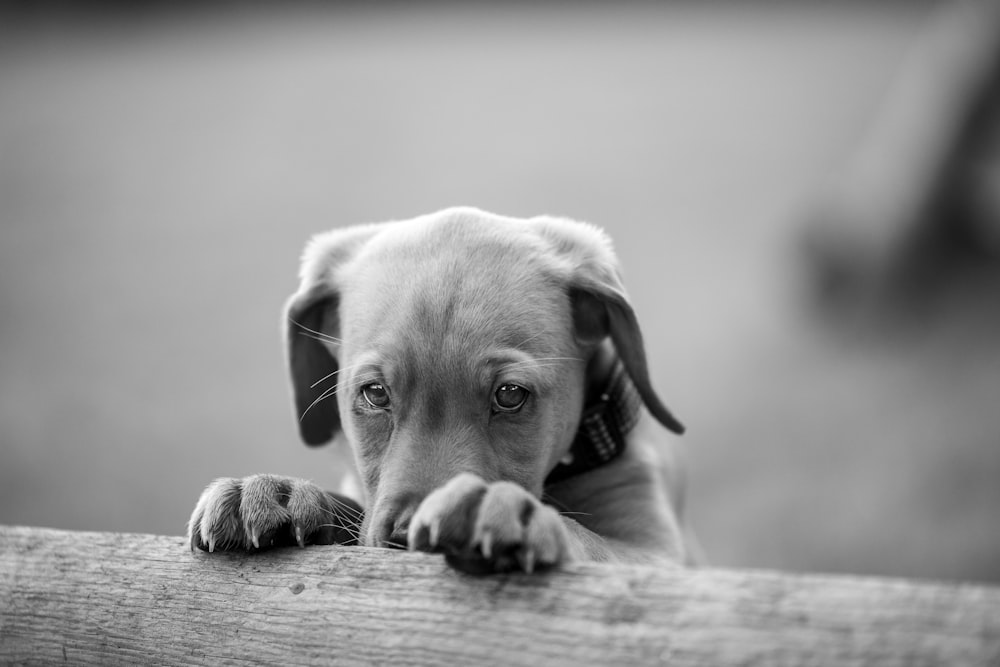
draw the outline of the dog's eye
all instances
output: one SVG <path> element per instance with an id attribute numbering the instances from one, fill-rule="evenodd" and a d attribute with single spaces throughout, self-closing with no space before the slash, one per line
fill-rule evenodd
<path id="1" fill-rule="evenodd" d="M 511 412 L 519 410 L 527 400 L 529 393 L 524 387 L 514 384 L 504 384 L 497 389 L 494 395 L 494 402 L 497 408 L 502 411 Z"/>
<path id="2" fill-rule="evenodd" d="M 385 387 L 380 383 L 371 383 L 362 387 L 362 394 L 369 405 L 374 408 L 379 409 L 386 409 L 390 403 L 389 395 Z"/>

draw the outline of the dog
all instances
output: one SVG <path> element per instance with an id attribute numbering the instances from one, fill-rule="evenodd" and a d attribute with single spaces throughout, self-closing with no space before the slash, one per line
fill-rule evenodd
<path id="1" fill-rule="evenodd" d="M 336 229 L 313 238 L 303 254 L 298 291 L 288 301 L 285 312 L 288 364 L 301 437 L 309 446 L 332 442 L 351 449 L 363 503 L 299 479 L 267 475 L 215 480 L 201 495 L 187 527 L 191 550 L 257 550 L 279 545 L 348 544 L 442 552 L 453 566 L 471 572 L 531 571 L 575 561 L 694 564 L 699 553 L 683 515 L 684 475 L 666 430 L 680 435 L 685 429 L 663 404 L 651 385 L 639 324 L 624 289 L 609 237 L 594 225 L 553 217 L 513 219 L 470 208 L 453 208 L 413 219 Z"/>

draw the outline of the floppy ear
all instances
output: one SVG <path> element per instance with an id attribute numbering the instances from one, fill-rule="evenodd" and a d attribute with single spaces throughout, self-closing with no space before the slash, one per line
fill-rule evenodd
<path id="1" fill-rule="evenodd" d="M 341 427 L 333 388 L 337 383 L 338 360 L 324 343 L 335 344 L 339 331 L 337 312 L 339 298 L 336 292 L 323 290 L 318 286 L 292 296 L 285 307 L 287 361 L 290 373 L 294 404 L 302 440 L 309 445 L 319 445 L 330 441 Z"/>
<path id="2" fill-rule="evenodd" d="M 634 311 L 626 295 L 609 238 L 599 229 L 588 224 L 560 219 L 542 219 L 543 236 L 556 243 L 555 249 L 565 262 L 563 270 L 568 272 L 568 285 L 577 337 L 582 342 L 595 345 L 610 335 L 618 355 L 648 410 L 663 426 L 677 434 L 683 433 L 685 428 L 662 402 L 652 387 L 641 331 Z"/>
<path id="3" fill-rule="evenodd" d="M 302 259 L 300 288 L 286 303 L 284 320 L 286 348 L 296 416 L 302 440 L 309 445 L 320 445 L 330 441 L 340 429 L 341 420 L 338 412 L 335 391 L 338 380 L 340 331 L 338 274 L 355 255 L 358 249 L 376 232 L 379 225 L 365 225 L 336 230 L 316 236 L 307 246 Z"/>

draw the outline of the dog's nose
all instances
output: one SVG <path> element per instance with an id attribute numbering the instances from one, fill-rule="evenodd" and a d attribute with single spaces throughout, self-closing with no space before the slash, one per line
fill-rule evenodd
<path id="1" fill-rule="evenodd" d="M 378 523 L 378 529 L 373 542 L 375 546 L 386 548 L 406 549 L 408 545 L 407 535 L 410 522 L 415 510 L 410 506 L 406 506 L 404 509 L 391 513 L 382 521 Z"/>

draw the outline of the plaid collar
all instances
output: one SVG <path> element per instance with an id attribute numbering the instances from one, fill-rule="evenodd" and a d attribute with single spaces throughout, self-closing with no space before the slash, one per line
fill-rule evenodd
<path id="1" fill-rule="evenodd" d="M 595 469 L 613 460 L 624 451 L 627 435 L 638 422 L 642 402 L 637 390 L 628 375 L 621 360 L 616 359 L 604 391 L 598 401 L 584 408 L 578 431 L 568 454 L 558 463 L 545 480 L 546 485 Z"/>

